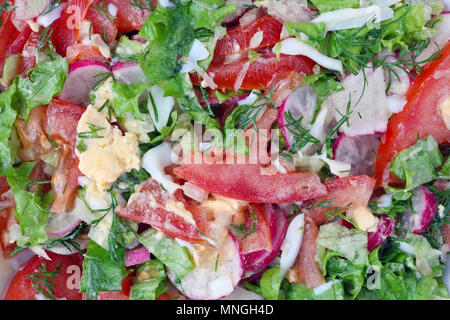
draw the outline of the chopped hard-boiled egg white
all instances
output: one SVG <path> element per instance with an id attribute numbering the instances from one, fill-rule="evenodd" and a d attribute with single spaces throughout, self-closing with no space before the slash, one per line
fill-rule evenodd
<path id="1" fill-rule="evenodd" d="M 181 68 L 180 73 L 186 73 L 199 68 L 197 64 L 197 62 L 205 59 L 209 57 L 209 52 L 199 39 L 194 39 L 193 43 L 187 57 L 186 56 L 185 61 L 186 63 L 182 65 L 182 70 Z"/>
<path id="2" fill-rule="evenodd" d="M 164 89 L 158 85 L 154 85 L 149 89 L 147 107 L 149 111 L 150 115 L 157 130 L 160 131 L 167 124 L 171 111 L 175 104 L 175 100 L 174 97 L 168 96 L 164 96 Z"/>
<path id="3" fill-rule="evenodd" d="M 176 154 L 172 150 L 168 142 L 164 142 L 158 146 L 151 149 L 145 153 L 143 158 L 142 167 L 151 175 L 153 179 L 157 180 L 169 193 L 173 193 L 177 189 L 181 186 L 175 183 L 174 183 L 171 177 L 164 172 L 164 168 L 174 163 L 178 163 L 178 158 Z"/>
<path id="4" fill-rule="evenodd" d="M 450 95 L 448 95 L 439 105 L 439 110 L 441 114 L 443 120 L 447 129 L 450 130 Z"/>
<path id="5" fill-rule="evenodd" d="M 367 232 L 375 232 L 379 222 L 379 220 L 377 217 L 375 217 L 368 207 L 360 205 L 354 205 L 346 212 L 346 217 L 355 223 L 358 227 L 360 229 Z"/>

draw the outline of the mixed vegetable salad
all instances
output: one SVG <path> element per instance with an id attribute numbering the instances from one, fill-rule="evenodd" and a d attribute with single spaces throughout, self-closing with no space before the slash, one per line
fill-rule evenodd
<path id="1" fill-rule="evenodd" d="M 199 299 L 449 299 L 450 281 L 444 265 L 450 248 L 450 159 L 450 2 L 444 0 L 0 0 L 0 291 L 4 299 L 112 300 Z"/>

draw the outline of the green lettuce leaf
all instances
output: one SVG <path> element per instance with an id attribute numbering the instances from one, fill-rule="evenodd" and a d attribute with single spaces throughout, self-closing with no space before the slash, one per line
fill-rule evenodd
<path id="1" fill-rule="evenodd" d="M 291 300 L 344 300 L 344 287 L 342 282 L 337 280 L 333 280 L 324 284 L 320 291 L 316 290 L 308 289 L 305 285 L 299 284 L 286 284 L 284 287 L 285 291 L 286 299 Z M 286 282 L 282 283 L 285 284 Z"/>
<path id="2" fill-rule="evenodd" d="M 128 274 L 128 273 L 123 264 L 121 265 L 111 260 L 110 253 L 91 239 L 89 242 L 83 265 L 83 270 L 80 282 L 80 292 L 86 293 L 88 299 L 97 299 L 98 291 L 118 291 L 122 290 L 122 281 Z M 125 248 L 116 248 L 116 254 L 122 256 L 122 260 L 125 252 Z"/>
<path id="3" fill-rule="evenodd" d="M 150 260 L 139 266 L 137 271 L 137 275 L 141 274 L 145 274 L 141 280 L 138 276 L 130 290 L 130 300 L 154 300 L 167 290 L 168 288 L 164 266 L 160 261 L 156 260 Z"/>
<path id="4" fill-rule="evenodd" d="M 333 222 L 321 226 L 317 240 L 317 244 L 327 249 L 338 253 L 352 262 L 356 265 L 368 265 L 367 237 L 367 234 L 364 232 L 355 228 L 353 229 L 349 229 L 341 225 L 337 222 Z"/>
<path id="5" fill-rule="evenodd" d="M 113 108 L 116 115 L 121 119 L 125 118 L 130 115 L 138 119 L 141 119 L 141 113 L 139 107 L 139 99 L 142 94 L 146 88 L 151 86 L 147 83 L 139 83 L 127 84 L 114 81 L 112 85 L 112 90 Z"/>
<path id="6" fill-rule="evenodd" d="M 443 179 L 450 180 L 450 158 L 447 158 L 447 159 L 441 170 L 438 173 L 439 179 Z"/>
<path id="7" fill-rule="evenodd" d="M 7 180 L 13 193 L 16 206 L 16 208 L 13 212 L 17 219 L 21 228 L 21 232 L 26 240 L 19 239 L 17 244 L 21 247 L 29 245 L 37 245 L 46 241 L 48 237 L 45 231 L 46 226 L 50 212 L 45 209 L 48 204 L 43 194 L 39 191 L 33 192 L 26 191 L 29 176 L 37 163 L 31 162 L 24 162 L 21 166 L 16 169 L 11 168 L 8 173 Z"/>
<path id="8" fill-rule="evenodd" d="M 157 258 L 171 271 L 180 279 L 181 279 L 191 271 L 195 266 L 187 249 L 183 247 L 167 236 L 160 237 L 155 229 L 151 229 L 138 236 L 139 241 Z"/>
<path id="9" fill-rule="evenodd" d="M 432 136 L 428 136 L 425 138 L 418 141 L 415 145 L 396 154 L 390 164 L 390 171 L 397 176 L 406 182 L 406 190 L 410 190 L 436 179 L 438 175 L 435 171 L 436 168 L 442 164 L 442 156 L 436 142 Z"/>
<path id="10" fill-rule="evenodd" d="M 311 0 L 311 3 L 318 8 L 318 9 L 321 13 L 324 12 L 330 11 L 347 8 L 358 8 L 360 4 L 359 0 Z"/>
<path id="11" fill-rule="evenodd" d="M 17 87 L 17 78 L 13 83 L 9 89 L 0 94 L 0 161 L 0 175 L 4 176 L 11 167 L 13 163 L 12 156 L 10 141 L 11 132 L 18 112 L 14 109 L 13 104 L 15 100 L 16 96 L 15 95 Z"/>
<path id="12" fill-rule="evenodd" d="M 280 288 L 282 281 L 284 277 L 281 275 L 279 267 L 274 267 L 265 271 L 263 275 L 260 280 L 260 286 L 262 294 L 266 300 L 278 300 Z"/>

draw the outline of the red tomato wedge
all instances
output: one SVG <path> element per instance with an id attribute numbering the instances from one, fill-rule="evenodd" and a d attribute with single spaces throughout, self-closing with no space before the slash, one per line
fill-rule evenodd
<path id="1" fill-rule="evenodd" d="M 36 62 L 37 48 L 39 35 L 38 33 L 32 32 L 24 46 L 21 58 L 19 61 L 17 74 L 21 74 L 25 77 L 29 71 L 36 66 Z"/>
<path id="2" fill-rule="evenodd" d="M 226 55 L 238 52 L 241 52 L 262 47 L 272 46 L 280 41 L 280 36 L 283 25 L 279 20 L 269 15 L 265 15 L 258 18 L 244 26 L 241 25 L 228 28 L 227 33 L 222 39 L 218 40 L 216 46 L 214 54 L 215 56 Z"/>
<path id="3" fill-rule="evenodd" d="M 317 225 L 310 217 L 306 216 L 302 242 L 301 246 L 294 269 L 297 273 L 298 279 L 299 282 L 306 285 L 310 289 L 314 288 L 325 283 L 325 280 L 322 271 L 315 260 L 317 248 L 316 240 L 319 233 L 319 229 Z"/>
<path id="4" fill-rule="evenodd" d="M 328 192 L 326 196 L 315 199 L 311 202 L 314 203 L 331 200 L 325 204 L 332 207 L 342 207 L 346 209 L 339 210 L 336 212 L 342 212 L 347 210 L 349 204 L 367 205 L 372 194 L 375 183 L 374 179 L 365 175 L 355 176 L 336 179 L 323 182 Z M 313 206 L 305 213 L 319 225 L 326 222 L 330 219 L 325 213 L 331 209 L 325 207 Z"/>
<path id="5" fill-rule="evenodd" d="M 244 225 L 246 230 L 243 237 L 238 239 L 239 244 L 241 249 L 241 253 L 244 254 L 260 250 L 266 250 L 270 252 L 272 249 L 270 228 L 269 227 L 269 223 L 263 209 L 260 205 L 256 204 L 251 204 L 245 211 L 245 221 Z"/>
<path id="6" fill-rule="evenodd" d="M 450 44 L 446 44 L 441 53 L 442 57 L 426 65 L 422 74 L 414 80 L 406 94 L 407 102 L 402 112 L 393 115 L 389 121 L 386 133 L 383 136 L 377 151 L 377 157 L 375 163 L 375 177 L 377 186 L 386 186 L 391 182 L 400 182 L 389 170 L 390 162 L 394 155 L 406 148 L 413 146 L 416 142 L 418 137 L 423 138 L 431 134 L 438 144 L 450 144 L 450 131 L 446 127 L 439 109 L 439 104 L 450 96 Z"/>
<path id="7" fill-rule="evenodd" d="M 5 34 L 4 36 L 11 40 L 10 41 L 6 49 L 0 57 L 0 68 L 2 74 L 3 72 L 4 65 L 7 57 L 12 54 L 17 54 L 22 53 L 23 49 L 31 34 L 31 29 L 28 25 L 19 33 L 14 32 L 11 34 Z M 12 37 L 16 35 L 13 39 Z"/>
<path id="8" fill-rule="evenodd" d="M 60 148 L 58 155 L 58 163 L 52 177 L 52 188 L 55 194 L 55 199 L 52 205 L 52 212 L 62 213 L 72 206 L 78 187 L 78 177 L 82 175 L 78 168 L 79 161 L 74 150 L 76 142 L 77 131 L 76 130 L 78 122 L 85 110 L 83 107 L 57 99 L 53 99 L 49 105 L 47 111 L 47 132 L 50 137 L 59 144 Z"/>
<path id="9" fill-rule="evenodd" d="M 51 259 L 50 261 L 36 255 L 29 260 L 16 274 L 10 283 L 3 300 L 38 300 L 41 294 L 33 288 L 32 279 L 27 276 L 43 272 L 38 268 L 43 268 L 44 262 L 47 272 L 55 271 L 60 263 L 59 273 L 53 279 L 53 286 L 54 296 L 56 299 L 81 300 L 82 295 L 78 291 L 79 280 L 81 276 L 83 257 L 80 253 L 69 255 L 60 255 L 50 252 L 46 252 Z M 47 289 L 42 285 L 44 291 L 48 293 Z"/>
<path id="10" fill-rule="evenodd" d="M 110 43 L 115 40 L 118 32 L 116 25 L 115 25 L 117 18 L 113 17 L 114 16 L 107 15 L 97 9 L 99 6 L 101 7 L 105 0 L 94 0 L 94 1 L 87 11 L 85 19 L 90 21 L 92 24 L 92 32 L 101 35 L 104 41 Z"/>
<path id="11" fill-rule="evenodd" d="M 308 58 L 303 56 L 280 55 L 279 61 L 271 48 L 265 48 L 256 50 L 260 56 L 254 61 L 250 63 L 247 52 L 242 54 L 236 58 L 221 56 L 214 57 L 207 71 L 219 89 L 259 89 L 261 90 L 270 87 L 286 77 L 293 71 L 303 74 L 312 74 L 315 62 Z M 238 80 L 243 77 L 242 83 Z"/>
<path id="12" fill-rule="evenodd" d="M 126 207 L 120 207 L 115 211 L 122 217 L 135 221 L 148 224 L 156 228 L 161 230 L 169 236 L 173 238 L 179 238 L 186 241 L 193 242 L 199 242 L 203 241 L 195 225 L 177 213 L 166 208 L 167 201 L 177 201 L 172 203 L 178 204 L 179 200 L 175 195 L 171 195 L 162 190 L 158 182 L 150 177 L 142 186 L 140 190 L 132 195 Z M 194 215 L 196 212 L 190 212 Z M 181 200 L 181 204 L 185 205 Z"/>
<path id="13" fill-rule="evenodd" d="M 299 172 L 283 174 L 265 175 L 261 172 L 262 168 L 256 164 L 183 164 L 174 169 L 174 173 L 185 180 L 190 182 L 212 193 L 244 201 L 255 203 L 266 203 L 270 204 L 283 203 L 290 203 L 312 199 L 326 194 L 326 189 L 321 183 L 317 174 L 310 172 Z"/>
<path id="14" fill-rule="evenodd" d="M 151 10 L 142 10 L 132 4 L 132 1 L 122 0 L 106 0 L 106 3 L 115 5 L 118 9 L 117 16 L 117 23 L 118 31 L 122 33 L 130 32 L 136 30 L 140 30 L 151 13 Z M 143 7 L 148 9 L 147 1 L 143 0 L 137 0 Z M 156 8 L 158 4 L 158 0 L 149 0 L 153 8 Z"/>
<path id="15" fill-rule="evenodd" d="M 61 17 L 52 24 L 52 29 L 51 40 L 57 53 L 63 56 L 65 56 L 68 47 L 76 43 L 78 34 L 77 33 L 80 28 L 82 20 L 84 19 L 88 9 L 92 2 L 92 0 L 68 0 L 67 5 L 62 14 Z"/>
<path id="16" fill-rule="evenodd" d="M 105 63 L 108 60 L 101 53 L 98 48 L 88 45 L 78 44 L 78 43 L 68 47 L 66 56 L 69 61 L 69 64 L 79 61 L 84 60 L 97 61 Z"/>

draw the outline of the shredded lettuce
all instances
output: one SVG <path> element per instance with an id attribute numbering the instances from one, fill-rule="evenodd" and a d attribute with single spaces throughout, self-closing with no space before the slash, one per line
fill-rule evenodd
<path id="1" fill-rule="evenodd" d="M 166 272 L 163 265 L 160 261 L 156 260 L 150 260 L 139 266 L 137 273 L 138 276 L 135 278 L 135 282 L 130 291 L 130 300 L 154 300 L 158 297 L 168 289 L 166 278 Z"/>
<path id="2" fill-rule="evenodd" d="M 145 83 L 139 83 L 127 84 L 114 81 L 112 85 L 112 90 L 113 108 L 115 113 L 118 117 L 123 119 L 130 115 L 138 119 L 141 119 L 141 112 L 139 106 L 139 99 L 145 89 L 149 87 L 149 84 Z"/>
<path id="3" fill-rule="evenodd" d="M 129 273 L 125 268 L 123 264 L 120 264 L 115 261 L 111 260 L 110 253 L 91 239 L 89 242 L 83 265 L 83 270 L 80 282 L 80 292 L 86 293 L 87 299 L 97 299 L 98 293 L 100 291 L 120 291 L 122 288 L 122 281 Z M 124 248 L 117 248 L 116 254 L 120 254 L 122 258 L 120 261 L 123 261 L 125 250 Z"/>
<path id="4" fill-rule="evenodd" d="M 154 229 L 150 229 L 138 236 L 139 241 L 157 258 L 171 271 L 176 275 L 178 279 L 181 279 L 191 271 L 195 266 L 187 249 L 183 247 L 167 236 L 161 235 Z"/>
<path id="5" fill-rule="evenodd" d="M 324 12 L 336 10 L 348 8 L 358 8 L 360 4 L 360 0 L 311 0 L 311 3 L 318 8 L 318 10 L 322 13 Z"/>
<path id="6" fill-rule="evenodd" d="M 427 136 L 427 137 L 419 141 L 413 146 L 403 150 L 395 155 L 390 165 L 390 171 L 397 176 L 406 182 L 405 190 L 411 190 L 436 179 L 439 175 L 434 170 L 441 165 L 443 160 L 438 145 L 432 136 Z"/>
<path id="7" fill-rule="evenodd" d="M 7 180 L 14 195 L 16 208 L 13 212 L 19 223 L 22 234 L 26 240 L 19 239 L 17 244 L 21 247 L 29 245 L 37 245 L 47 240 L 47 235 L 45 229 L 50 213 L 46 208 L 51 201 L 43 195 L 40 191 L 30 192 L 26 190 L 29 176 L 37 163 L 31 162 L 25 162 L 17 168 L 10 168 L 7 176 Z"/>
<path id="8" fill-rule="evenodd" d="M 284 287 L 285 291 L 286 299 L 291 300 L 344 300 L 345 297 L 344 292 L 344 286 L 342 282 L 337 280 L 333 280 L 323 285 L 322 290 L 317 290 L 308 289 L 305 285 L 299 284 L 288 284 L 287 282 L 283 282 Z"/>
<path id="9" fill-rule="evenodd" d="M 260 280 L 260 286 L 262 294 L 266 300 L 279 300 L 279 294 L 280 288 L 283 278 L 280 272 L 280 267 L 274 267 L 265 271 Z"/>
<path id="10" fill-rule="evenodd" d="M 17 87 L 17 80 L 15 80 L 12 85 L 9 89 L 0 94 L 0 111 L 1 115 L 0 120 L 0 175 L 5 176 L 8 170 L 11 170 L 13 162 L 10 142 L 10 138 L 14 123 L 17 116 L 17 111 L 13 108 L 13 103 L 16 98 L 15 94 Z"/>

